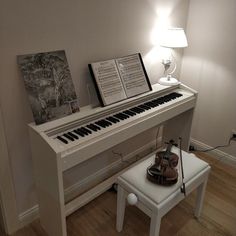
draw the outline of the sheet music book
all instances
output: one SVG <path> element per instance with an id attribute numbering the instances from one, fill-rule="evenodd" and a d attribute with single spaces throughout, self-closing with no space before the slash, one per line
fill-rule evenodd
<path id="1" fill-rule="evenodd" d="M 88 65 L 90 72 L 95 83 L 95 86 L 97 90 L 100 102 L 104 106 L 112 104 L 123 100 L 152 90 L 142 59 L 140 53 L 131 55 L 115 59 L 92 63 Z"/>

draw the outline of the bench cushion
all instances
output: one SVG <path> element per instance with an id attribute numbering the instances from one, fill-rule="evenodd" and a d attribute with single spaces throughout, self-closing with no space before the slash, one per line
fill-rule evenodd
<path id="1" fill-rule="evenodd" d="M 149 181 L 146 177 L 146 171 L 149 166 L 155 162 L 155 154 L 147 159 L 135 166 L 130 169 L 121 175 L 118 179 L 118 183 L 124 186 L 125 182 L 126 182 L 133 186 L 137 190 L 157 204 L 161 203 L 165 199 L 173 193 L 178 189 L 179 189 L 182 184 L 181 178 L 180 159 L 179 164 L 178 171 L 179 175 L 178 182 L 171 186 L 164 186 L 158 185 Z M 186 183 L 195 176 L 209 166 L 207 163 L 198 158 L 194 154 L 190 154 L 186 152 L 182 151 L 183 162 L 184 174 L 184 182 Z M 176 153 L 179 157 L 179 148 L 173 147 L 172 152 Z"/>

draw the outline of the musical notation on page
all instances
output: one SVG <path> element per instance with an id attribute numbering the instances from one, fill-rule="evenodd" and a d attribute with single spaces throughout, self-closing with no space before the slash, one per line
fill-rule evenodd
<path id="1" fill-rule="evenodd" d="M 151 87 L 145 68 L 140 54 L 135 54 L 131 55 L 106 61 L 96 62 L 88 65 L 97 90 L 100 101 L 103 106 L 109 105 L 140 94 L 150 91 Z"/>

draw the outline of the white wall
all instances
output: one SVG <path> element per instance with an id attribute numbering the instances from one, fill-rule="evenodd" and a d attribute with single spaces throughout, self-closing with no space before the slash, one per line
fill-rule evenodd
<path id="1" fill-rule="evenodd" d="M 182 65 L 181 76 L 182 82 L 199 91 L 199 97 L 193 127 L 192 137 L 197 140 L 209 146 L 215 146 L 227 143 L 232 129 L 236 129 L 236 30 L 235 26 L 236 18 L 236 0 L 210 0 L 206 1 L 202 0 L 192 1 L 190 3 L 187 31 L 189 46 L 184 52 L 184 57 Z M 233 141 L 231 146 L 227 148 L 220 149 L 236 158 L 236 143 Z"/>
<path id="2" fill-rule="evenodd" d="M 15 191 L 11 172 L 11 168 L 8 156 L 8 151 L 3 120 L 3 116 L 1 106 L 1 102 L 0 104 L 0 227 L 2 224 L 2 228 L 9 234 L 15 231 L 18 227 L 18 223 L 17 216 L 18 216 L 15 196 Z"/>
<path id="3" fill-rule="evenodd" d="M 39 1 L 23 0 L 19 1 L 7 0 L 1 0 L 0 15 L 0 49 L 1 53 L 0 62 L 0 99 L 3 113 L 9 156 L 11 162 L 17 200 L 18 212 L 21 213 L 33 206 L 37 203 L 34 184 L 29 141 L 27 124 L 33 121 L 32 115 L 23 82 L 17 67 L 16 56 L 22 54 L 50 51 L 61 49 L 65 49 L 71 72 L 81 106 L 90 103 L 86 89 L 87 84 L 91 84 L 91 79 L 87 68 L 87 64 L 95 61 L 109 59 L 137 52 L 141 52 L 144 58 L 146 67 L 152 83 L 161 76 L 163 69 L 158 57 L 152 53 L 153 47 L 150 39 L 154 29 L 162 24 L 163 16 L 169 20 L 168 25 L 185 27 L 188 8 L 188 0 L 123 0 L 119 1 L 115 0 L 43 0 Z M 133 141 L 127 147 L 135 149 L 143 140 Z M 146 136 L 153 138 L 152 133 Z"/>

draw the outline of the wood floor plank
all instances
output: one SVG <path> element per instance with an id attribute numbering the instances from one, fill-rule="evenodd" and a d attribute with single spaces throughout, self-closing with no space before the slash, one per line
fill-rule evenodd
<path id="1" fill-rule="evenodd" d="M 187 236 L 236 236 L 236 168 L 223 163 L 221 160 L 217 160 L 204 153 L 198 153 L 198 157 L 208 162 L 212 168 L 207 187 L 203 210 L 201 217 L 198 221 L 194 216 L 195 193 L 193 192 L 174 208 L 163 217 L 160 232 L 160 236 L 168 236 L 172 235 Z M 67 218 L 67 222 L 68 236 L 144 236 L 148 236 L 150 220 L 145 214 L 135 207 L 128 206 L 126 209 L 124 228 L 121 233 L 116 232 L 115 226 L 116 218 L 116 193 L 113 191 L 108 191 L 103 194 Z M 38 219 L 28 226 L 16 232 L 13 236 L 46 236 L 40 224 Z"/>

